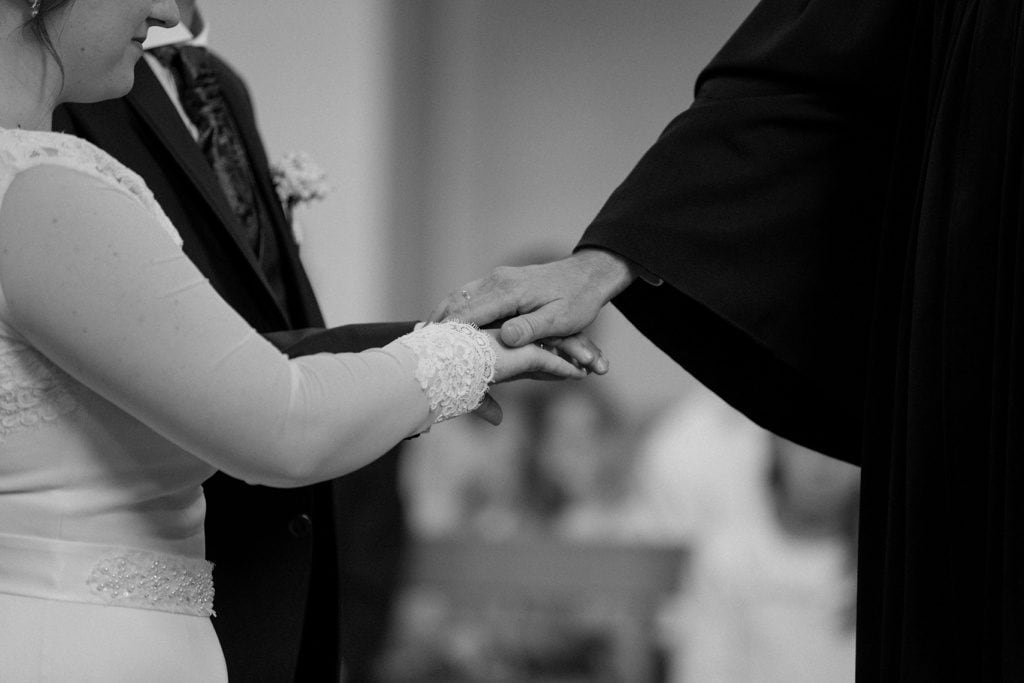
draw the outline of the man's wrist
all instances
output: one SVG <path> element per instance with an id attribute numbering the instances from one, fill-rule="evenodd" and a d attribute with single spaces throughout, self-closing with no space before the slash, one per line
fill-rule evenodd
<path id="1" fill-rule="evenodd" d="M 599 248 L 586 247 L 577 251 L 572 257 L 579 260 L 592 284 L 601 292 L 606 301 L 610 300 L 626 288 L 640 275 L 642 270 L 631 261 L 620 254 Z"/>

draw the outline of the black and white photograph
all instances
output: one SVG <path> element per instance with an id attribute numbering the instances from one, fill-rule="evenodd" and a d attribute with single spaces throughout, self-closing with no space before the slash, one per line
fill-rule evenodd
<path id="1" fill-rule="evenodd" d="M 655 683 L 844 683 L 1024 680 L 1024 1 L 1009 0 L 0 0 L 0 682 Z"/>

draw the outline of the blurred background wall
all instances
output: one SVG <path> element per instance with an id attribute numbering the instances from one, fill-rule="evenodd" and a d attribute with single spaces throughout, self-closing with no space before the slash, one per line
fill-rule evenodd
<path id="1" fill-rule="evenodd" d="M 689 104 L 696 75 L 753 5 L 752 0 L 304 0 L 299 4 L 264 0 L 211 0 L 203 5 L 212 29 L 211 43 L 248 77 L 271 157 L 293 150 L 307 151 L 328 171 L 334 194 L 303 214 L 304 256 L 330 322 L 421 318 L 449 291 L 488 272 L 493 266 L 535 255 L 566 254 L 605 200 L 673 116 Z M 689 388 L 689 378 L 610 309 L 601 316 L 601 343 L 612 362 L 613 372 L 602 380 L 639 412 L 660 405 Z"/>

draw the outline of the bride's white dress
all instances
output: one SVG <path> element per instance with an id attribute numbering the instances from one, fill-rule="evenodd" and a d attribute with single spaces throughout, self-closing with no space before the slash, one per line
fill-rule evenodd
<path id="1" fill-rule="evenodd" d="M 345 471 L 337 453 L 367 457 L 427 428 L 442 410 L 454 415 L 472 406 L 493 370 L 493 359 L 471 332 L 436 329 L 360 354 L 325 354 L 288 361 L 227 307 L 183 254 L 176 233 L 139 178 L 100 150 L 76 138 L 52 133 L 0 130 L 0 680 L 225 681 L 225 665 L 209 618 L 216 608 L 209 564 L 204 558 L 202 482 L 217 468 L 254 483 L 288 486 L 329 478 Z M 461 384 L 443 376 L 441 385 L 460 386 L 453 407 L 435 393 L 439 365 L 427 361 L 436 348 L 462 356 Z"/>

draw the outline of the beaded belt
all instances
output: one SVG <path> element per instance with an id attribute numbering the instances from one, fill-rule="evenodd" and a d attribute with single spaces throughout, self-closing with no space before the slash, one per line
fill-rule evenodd
<path id="1" fill-rule="evenodd" d="M 213 564 L 204 559 L 134 548 L 0 534 L 0 592 L 41 598 L 155 610 L 198 616 L 212 616 L 214 592 L 212 574 Z"/>

